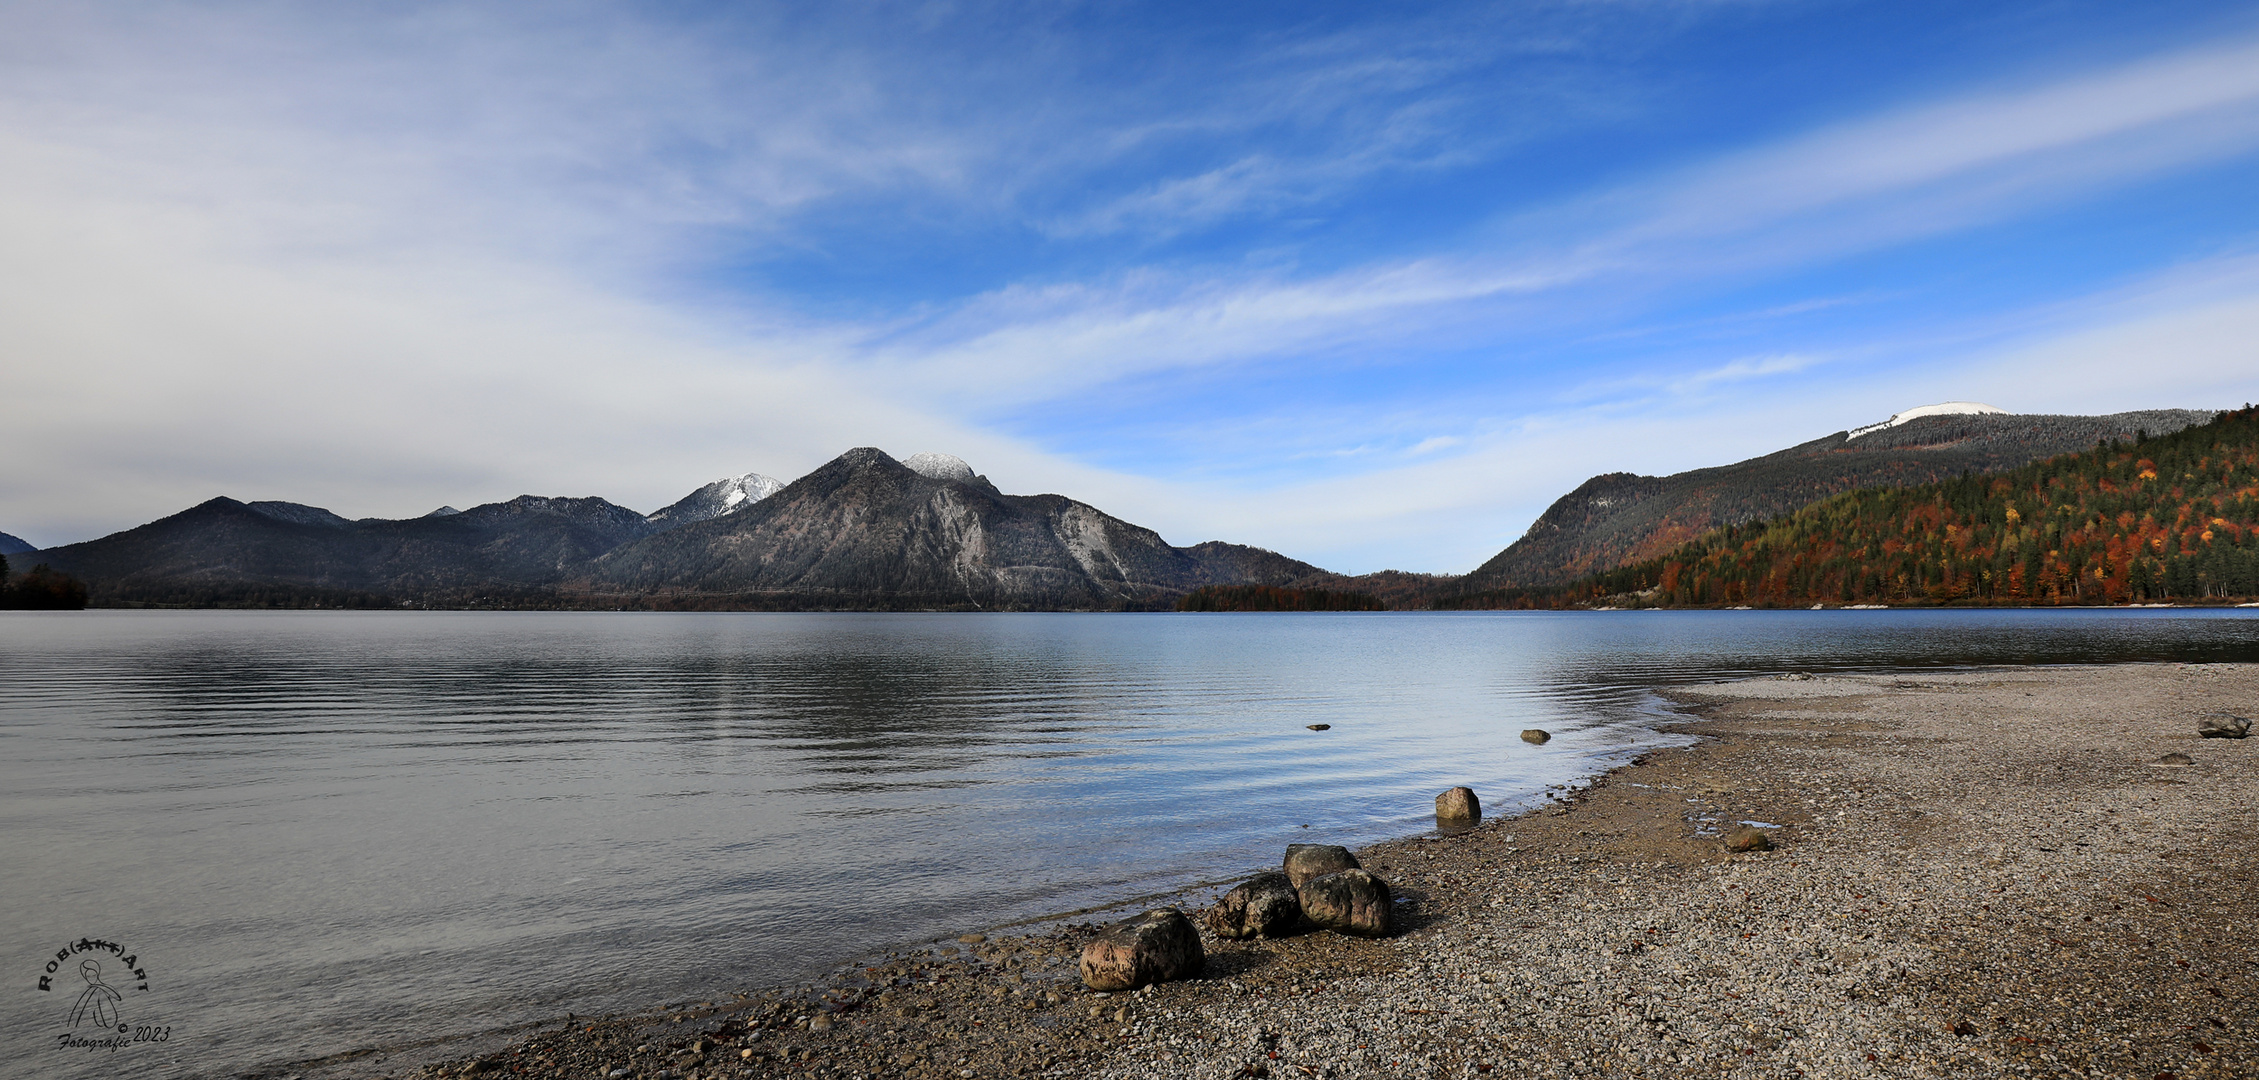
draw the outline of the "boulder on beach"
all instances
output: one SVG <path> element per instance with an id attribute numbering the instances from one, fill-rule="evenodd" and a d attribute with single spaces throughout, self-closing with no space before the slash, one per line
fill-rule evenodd
<path id="1" fill-rule="evenodd" d="M 1550 741 L 1551 736 L 1547 731 L 1540 729 L 1524 729 L 1520 735 L 1521 739 L 1532 744 L 1543 744 Z"/>
<path id="2" fill-rule="evenodd" d="M 1768 851 L 1773 848 L 1772 836 L 1762 830 L 1746 825 L 1738 825 L 1724 832 L 1721 838 L 1726 850 L 1732 852 Z"/>
<path id="3" fill-rule="evenodd" d="M 1267 871 L 1237 886 L 1225 894 L 1207 914 L 1208 927 L 1220 937 L 1232 939 L 1265 938 L 1287 936 L 1299 931 L 1304 920 L 1299 898 L 1293 881 L 1283 872 Z"/>
<path id="4" fill-rule="evenodd" d="M 2215 714 L 2198 721 L 2198 735 L 2202 738 L 2228 738 L 2239 739 L 2247 737 L 2252 723 L 2250 719 L 2224 714 Z"/>
<path id="5" fill-rule="evenodd" d="M 1283 871 L 1297 887 L 1318 876 L 1362 867 L 1359 861 L 1344 847 L 1333 845 L 1305 844 L 1289 844 L 1283 862 Z"/>
<path id="6" fill-rule="evenodd" d="M 1312 925 L 1342 933 L 1368 937 L 1383 937 L 1390 930 L 1393 902 L 1391 890 L 1385 881 L 1361 869 L 1350 869 L 1313 878 L 1301 885 L 1298 891 L 1304 916 Z"/>
<path id="7" fill-rule="evenodd" d="M 1180 980 L 1197 975 L 1205 968 L 1205 958 L 1198 931 L 1182 912 L 1172 907 L 1149 911 L 1108 928 L 1085 945 L 1079 967 L 1084 983 L 1093 990 L 1112 992 L 1133 989 L 1155 983 Z"/>
<path id="8" fill-rule="evenodd" d="M 1460 786 L 1450 789 L 1437 796 L 1435 802 L 1435 814 L 1439 823 L 1464 824 L 1480 821 L 1481 809 L 1477 795 L 1468 787 Z"/>

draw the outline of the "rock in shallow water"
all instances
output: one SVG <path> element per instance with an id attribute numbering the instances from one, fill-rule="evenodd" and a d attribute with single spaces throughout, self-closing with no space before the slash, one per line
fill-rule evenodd
<path id="1" fill-rule="evenodd" d="M 1435 815 L 1439 822 L 1462 824 L 1479 821 L 1481 817 L 1480 803 L 1475 793 L 1468 787 L 1461 786 L 1450 789 L 1436 797 L 1435 804 Z"/>
<path id="2" fill-rule="evenodd" d="M 1180 910 L 1168 908 L 1152 910 L 1110 928 L 1084 946 L 1079 970 L 1086 985 L 1097 991 L 1128 990 L 1158 982 L 1179 980 L 1199 974 L 1206 964 L 1198 932 Z"/>
<path id="3" fill-rule="evenodd" d="M 1520 736 L 1524 741 L 1534 744 L 1543 744 L 1549 741 L 1551 737 L 1549 733 L 1541 729 L 1524 729 Z"/>
<path id="4" fill-rule="evenodd" d="M 1303 913 L 1312 925 L 1342 933 L 1370 937 L 1385 936 L 1390 929 L 1393 903 L 1391 890 L 1385 881 L 1361 869 L 1351 869 L 1314 878 L 1302 884 L 1298 891 Z"/>
<path id="5" fill-rule="evenodd" d="M 1772 849 L 1773 843 L 1770 835 L 1759 829 L 1745 825 L 1739 825 L 1728 830 L 1720 837 L 1727 851 L 1736 852 L 1765 851 Z"/>
<path id="6" fill-rule="evenodd" d="M 1303 844 L 1289 844 L 1283 862 L 1283 870 L 1296 887 L 1318 876 L 1361 867 L 1357 859 L 1344 847 L 1333 845 Z"/>
<path id="7" fill-rule="evenodd" d="M 1207 914 L 1208 927 L 1220 937 L 1235 939 L 1277 937 L 1293 934 L 1301 928 L 1303 915 L 1295 885 L 1285 873 L 1273 871 L 1260 874 L 1226 893 Z"/>

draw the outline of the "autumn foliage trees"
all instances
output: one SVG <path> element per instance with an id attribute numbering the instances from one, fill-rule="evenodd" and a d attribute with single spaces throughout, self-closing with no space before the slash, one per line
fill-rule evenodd
<path id="1" fill-rule="evenodd" d="M 2259 410 L 2248 407 L 2165 437 L 2116 442 L 2000 473 L 1905 487 L 1852 491 L 1772 519 L 1713 531 L 1660 557 L 1596 575 L 1549 594 L 1493 595 L 1475 606 L 1558 606 L 1604 603 L 1668 606 L 1809 606 L 1813 604 L 2120 604 L 2259 596 Z"/>
<path id="2" fill-rule="evenodd" d="M 84 584 L 71 576 L 53 571 L 45 564 L 36 565 L 28 572 L 18 575 L 11 575 L 6 558 L 0 556 L 0 609 L 77 610 L 87 607 L 87 590 Z"/>

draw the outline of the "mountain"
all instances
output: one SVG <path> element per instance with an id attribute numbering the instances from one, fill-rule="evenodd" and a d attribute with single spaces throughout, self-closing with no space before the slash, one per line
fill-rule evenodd
<path id="1" fill-rule="evenodd" d="M 1050 609 L 1089 610 L 1164 606 L 1183 593 L 1208 584 L 1278 584 L 1329 576 L 1319 568 L 1262 550 L 1214 542 L 1191 548 L 1174 548 L 1153 532 L 1061 495 L 1006 496 L 958 460 L 921 455 L 918 470 L 874 448 L 853 449 L 745 510 L 644 537 L 593 560 L 585 582 L 572 583 L 593 597 L 650 596 L 677 607 Z"/>
<path id="2" fill-rule="evenodd" d="M 718 517 L 744 509 L 774 494 L 785 486 L 781 481 L 759 473 L 749 473 L 742 476 L 721 479 L 701 487 L 677 502 L 649 515 L 647 520 L 654 525 L 670 528 Z"/>
<path id="3" fill-rule="evenodd" d="M 641 514 L 600 499 L 523 496 L 445 516 L 397 520 L 348 520 L 324 509 L 287 502 L 243 502 L 221 497 L 152 523 L 99 539 L 40 551 L 39 559 L 87 581 L 95 603 L 133 602 L 198 604 L 300 602 L 381 603 L 409 597 L 455 603 L 494 592 L 509 594 L 550 588 L 591 557 L 654 530 Z"/>
<path id="4" fill-rule="evenodd" d="M 38 550 L 34 546 L 10 534 L 0 532 L 0 557 Z"/>
<path id="5" fill-rule="evenodd" d="M 2102 440 L 2168 434 L 2212 419 L 2214 412 L 2185 410 L 2136 411 L 2102 416 L 2016 415 L 1971 402 L 1910 409 L 1882 423 L 1832 435 L 1734 464 L 1657 477 L 1612 472 L 1594 477 L 1557 501 L 1519 539 L 1464 578 L 1458 587 L 1471 590 L 1561 585 L 1582 576 L 1658 556 L 1715 528 L 1767 519 L 1845 491 L 1940 481 L 1966 472 L 1990 473 L 2094 446 Z"/>
<path id="6" fill-rule="evenodd" d="M 325 509 L 295 503 L 272 501 L 260 501 L 245 504 L 247 509 L 275 520 L 325 528 L 349 528 L 355 523 Z"/>
<path id="7" fill-rule="evenodd" d="M 1548 603 L 1596 601 L 1665 605 L 1938 604 L 1942 603 L 2089 604 L 2259 596 L 2259 410 L 2248 406 L 2170 435 L 2119 442 L 1990 475 L 1970 475 L 1925 485 L 1852 491 L 1766 521 L 1722 529 L 1654 558 L 1552 590 Z"/>
<path id="8" fill-rule="evenodd" d="M 1358 582 L 1262 549 L 1218 542 L 1176 549 L 1155 533 L 1061 495 L 1007 496 L 960 459 L 939 453 L 915 456 L 916 468 L 867 447 L 850 452 L 787 486 L 755 473 L 719 481 L 649 518 L 600 498 L 520 498 L 403 520 L 349 519 L 315 506 L 218 498 L 136 529 L 31 554 L 85 581 L 95 604 L 171 604 L 195 606 L 427 606 L 1102 610 L 1169 607 L 1177 597 L 1209 584 L 1354 589 Z M 1371 580 L 1398 592 L 1428 580 L 1417 575 L 1377 575 Z"/>
<path id="9" fill-rule="evenodd" d="M 931 479 L 950 481 L 987 483 L 985 478 L 978 476 L 967 462 L 955 455 L 933 452 L 923 452 L 902 460 L 902 464 L 913 472 Z"/>

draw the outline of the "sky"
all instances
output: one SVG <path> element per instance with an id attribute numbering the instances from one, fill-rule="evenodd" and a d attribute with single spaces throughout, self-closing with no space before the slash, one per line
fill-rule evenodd
<path id="1" fill-rule="evenodd" d="M 790 481 L 852 447 L 957 453 L 1008 493 L 1061 492 L 1186 544 L 1215 539 L 1259 545 L 1339 571 L 1466 572 L 1514 540 L 1551 501 L 1598 472 L 1663 474 L 1748 458 L 1934 402 L 1971 399 L 2026 414 L 2234 407 L 2259 398 L 2259 15 L 2253 4 L 1579 0 L 1492 4 L 764 3 L 0 3 L 0 529 L 48 546 L 124 530 L 218 495 L 311 503 L 351 517 L 400 517 L 531 494 L 604 497 L 647 513 L 716 478 L 757 471 Z"/>

